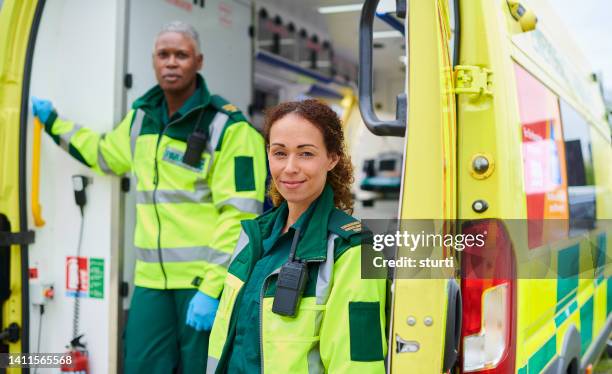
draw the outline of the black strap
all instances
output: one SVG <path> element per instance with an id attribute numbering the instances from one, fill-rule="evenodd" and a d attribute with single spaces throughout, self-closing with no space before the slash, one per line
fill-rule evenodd
<path id="1" fill-rule="evenodd" d="M 295 229 L 293 238 L 290 250 L 289 259 L 290 263 L 295 261 L 295 254 L 300 236 L 300 231 L 301 227 L 297 227 L 297 229 Z"/>
<path id="2" fill-rule="evenodd" d="M 28 245 L 34 243 L 35 239 L 35 232 L 30 230 L 26 232 L 15 232 L 17 233 L 9 232 L 0 232 L 0 247 L 4 247 L 12 245 Z"/>

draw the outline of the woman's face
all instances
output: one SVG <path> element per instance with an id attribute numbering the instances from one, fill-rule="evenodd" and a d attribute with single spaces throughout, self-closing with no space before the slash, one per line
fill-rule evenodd
<path id="1" fill-rule="evenodd" d="M 268 155 L 271 174 L 278 190 L 290 206 L 305 210 L 321 193 L 325 185 L 327 172 L 333 169 L 338 161 L 338 156 L 328 153 L 325 146 L 322 132 L 314 125 L 296 114 L 291 113 L 273 123 L 270 130 Z"/>

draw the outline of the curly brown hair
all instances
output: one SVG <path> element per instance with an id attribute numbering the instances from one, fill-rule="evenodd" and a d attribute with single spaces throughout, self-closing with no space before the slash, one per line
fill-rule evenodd
<path id="1" fill-rule="evenodd" d="M 289 114 L 297 115 L 317 127 L 322 133 L 327 152 L 338 156 L 338 162 L 334 168 L 327 173 L 327 182 L 331 187 L 334 193 L 334 206 L 352 215 L 353 201 L 351 193 L 351 186 L 354 182 L 353 169 L 350 158 L 347 154 L 344 142 L 344 135 L 340 118 L 329 106 L 318 100 L 309 99 L 301 101 L 285 102 L 266 110 L 263 131 L 267 147 L 269 147 L 270 131 L 274 123 Z M 275 206 L 279 206 L 285 199 L 278 191 L 273 181 L 269 188 L 268 194 Z"/>

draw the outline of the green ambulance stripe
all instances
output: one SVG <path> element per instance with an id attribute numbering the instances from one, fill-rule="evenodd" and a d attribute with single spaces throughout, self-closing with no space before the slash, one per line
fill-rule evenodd
<path id="1" fill-rule="evenodd" d="M 579 259 L 579 244 L 559 251 L 558 261 L 557 302 L 555 324 L 557 328 L 578 309 L 578 303 L 575 299 L 578 285 Z M 556 333 L 533 355 L 529 359 L 527 364 L 518 370 L 518 374 L 540 373 L 556 355 Z M 597 251 L 595 279 L 596 286 L 607 279 L 607 314 L 612 313 L 612 278 L 604 278 L 603 271 L 606 264 L 606 256 L 607 240 L 606 233 L 601 233 L 597 239 Z M 593 296 L 580 307 L 580 320 L 581 354 L 584 354 L 592 342 L 593 328 L 594 304 Z"/>
<path id="2" fill-rule="evenodd" d="M 557 289 L 557 294 L 555 324 L 557 328 L 579 308 L 576 299 L 578 284 L 579 262 L 579 244 L 574 245 L 558 252 L 558 266 Z"/>
<path id="3" fill-rule="evenodd" d="M 576 300 L 574 300 L 574 301 L 570 303 L 568 307 L 562 312 L 555 317 L 555 324 L 557 328 L 568 318 L 578 309 L 578 304 Z"/>
<path id="4" fill-rule="evenodd" d="M 520 374 L 533 374 L 540 373 L 545 366 L 553 359 L 556 354 L 556 335 L 553 335 L 536 353 L 529 358 L 527 365 L 519 369 L 518 372 Z"/>
<path id="5" fill-rule="evenodd" d="M 558 256 L 557 296 L 556 313 L 557 314 L 567 306 L 576 296 L 578 285 L 579 261 L 579 244 L 575 245 L 559 251 Z"/>
<path id="6" fill-rule="evenodd" d="M 591 344 L 593 332 L 593 322 L 594 302 L 592 296 L 580 309 L 580 321 L 581 351 L 581 355 L 584 354 Z"/>
<path id="7" fill-rule="evenodd" d="M 540 373 L 545 367 L 556 355 L 556 333 L 533 355 L 529 359 L 527 365 L 518 370 L 518 374 L 525 374 Z M 581 324 L 580 328 L 581 342 L 581 354 L 584 354 L 591 344 L 593 329 L 593 296 L 580 308 L 580 318 Z M 608 278 L 608 296 L 612 291 L 612 282 Z M 572 302 L 570 306 L 570 316 L 577 308 L 572 306 L 577 302 Z M 608 298 L 608 313 L 611 307 L 610 298 Z"/>

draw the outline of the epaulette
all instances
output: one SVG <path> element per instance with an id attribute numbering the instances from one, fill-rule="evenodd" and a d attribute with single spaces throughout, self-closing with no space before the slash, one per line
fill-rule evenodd
<path id="1" fill-rule="evenodd" d="M 218 111 L 222 112 L 226 114 L 233 120 L 236 122 L 244 121 L 248 122 L 246 118 L 239 108 L 229 102 L 222 97 L 218 95 L 212 95 L 211 98 L 210 104 Z"/>
<path id="2" fill-rule="evenodd" d="M 361 244 L 362 239 L 361 222 L 357 219 L 338 209 L 334 209 L 330 216 L 328 224 L 328 231 L 332 232 L 338 235 L 343 240 L 335 248 L 334 255 L 337 260 L 344 252 L 350 248 Z"/>
<path id="3" fill-rule="evenodd" d="M 357 219 L 351 216 L 343 211 L 338 209 L 334 209 L 331 214 L 329 219 L 328 226 L 328 230 L 335 233 L 339 236 L 346 240 L 349 240 L 357 235 L 359 237 L 361 233 L 361 222 Z"/>

